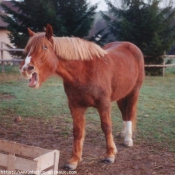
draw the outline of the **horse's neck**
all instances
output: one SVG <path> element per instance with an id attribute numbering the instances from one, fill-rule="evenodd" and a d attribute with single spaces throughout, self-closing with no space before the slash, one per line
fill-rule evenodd
<path id="1" fill-rule="evenodd" d="M 73 78 L 71 74 L 66 70 L 64 61 L 59 60 L 58 64 L 57 62 L 57 67 L 56 74 L 57 74 L 61 77 L 62 77 L 63 80 L 70 81 L 70 82 L 73 81 Z"/>
<path id="2" fill-rule="evenodd" d="M 83 68 L 82 69 L 83 65 L 82 67 L 83 62 L 81 61 L 70 61 L 62 60 L 60 59 L 57 66 L 57 70 L 56 73 L 63 78 L 64 81 L 72 83 L 76 81 L 75 79 L 77 79 L 81 73 L 81 71 Z"/>

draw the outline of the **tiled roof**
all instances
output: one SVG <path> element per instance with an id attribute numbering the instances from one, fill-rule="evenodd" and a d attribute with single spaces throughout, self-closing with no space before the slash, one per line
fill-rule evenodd
<path id="1" fill-rule="evenodd" d="M 8 7 L 15 11 L 17 11 L 17 7 L 15 7 L 13 6 L 13 2 L 11 1 L 1 1 L 3 2 L 0 1 L 1 2 L 0 5 L 0 14 L 6 15 L 6 14 L 2 6 L 1 7 L 1 3 L 6 5 Z M 8 24 L 1 19 L 1 16 L 0 19 L 0 28 L 4 28 L 7 27 Z"/>

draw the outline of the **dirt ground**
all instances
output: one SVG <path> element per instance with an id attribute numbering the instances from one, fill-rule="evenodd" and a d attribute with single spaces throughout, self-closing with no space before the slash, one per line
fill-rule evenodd
<path id="1" fill-rule="evenodd" d="M 87 132 L 85 141 L 84 146 L 83 155 L 83 159 L 80 163 L 75 173 L 82 175 L 175 175 L 175 153 L 168 152 L 166 148 L 159 145 L 147 143 L 144 141 L 137 142 L 132 148 L 128 148 L 123 145 L 123 140 L 115 135 L 115 141 L 118 151 L 115 162 L 114 164 L 105 164 L 101 162 L 103 158 L 105 151 L 105 139 L 103 134 L 101 130 L 96 129 L 96 126 L 89 123 L 87 123 L 86 133 Z M 64 116 L 62 117 L 54 117 L 51 119 L 22 118 L 22 122 L 14 122 L 14 116 L 4 116 L 0 122 L 0 139 L 4 139 L 21 143 L 40 147 L 50 149 L 56 149 L 60 150 L 61 156 L 60 154 L 59 170 L 61 175 L 61 170 L 65 174 L 63 167 L 65 162 L 69 159 L 71 151 L 73 138 L 72 135 L 72 126 L 70 121 L 66 123 L 64 120 Z"/>

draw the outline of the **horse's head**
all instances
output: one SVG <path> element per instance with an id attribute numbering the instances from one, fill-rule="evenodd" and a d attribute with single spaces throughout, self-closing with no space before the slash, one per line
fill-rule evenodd
<path id="1" fill-rule="evenodd" d="M 29 29 L 28 30 L 30 37 L 30 38 L 25 48 L 25 50 L 27 54 L 27 56 L 20 66 L 20 71 L 23 76 L 27 79 L 29 79 L 29 87 L 39 88 L 42 83 L 51 75 L 55 73 L 56 68 L 57 60 L 56 56 L 53 50 L 53 37 L 52 39 L 53 32 L 52 27 L 48 24 L 46 28 L 46 32 L 40 33 L 35 33 Z"/>

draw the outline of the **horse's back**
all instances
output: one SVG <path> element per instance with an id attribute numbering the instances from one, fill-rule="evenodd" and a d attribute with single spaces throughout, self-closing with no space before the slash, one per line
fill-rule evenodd
<path id="1" fill-rule="evenodd" d="M 115 51 L 119 53 L 119 52 L 123 51 L 121 52 L 127 51 L 131 52 L 136 59 L 140 59 L 138 60 L 141 61 L 144 65 L 143 60 L 143 55 L 141 51 L 137 46 L 132 43 L 128 42 L 113 42 L 111 43 L 110 43 L 104 46 L 103 49 L 110 53 L 111 52 L 115 52 Z"/>
<path id="2" fill-rule="evenodd" d="M 113 42 L 104 46 L 103 49 L 106 50 L 109 56 L 110 57 L 116 61 L 117 59 L 117 62 L 123 62 L 123 65 L 125 61 L 129 62 L 131 65 L 133 62 L 138 65 L 138 70 L 140 74 L 142 74 L 143 79 L 144 77 L 144 60 L 143 55 L 141 51 L 137 46 L 132 43 L 128 42 Z M 124 60 L 121 59 L 125 58 L 124 59 Z"/>

